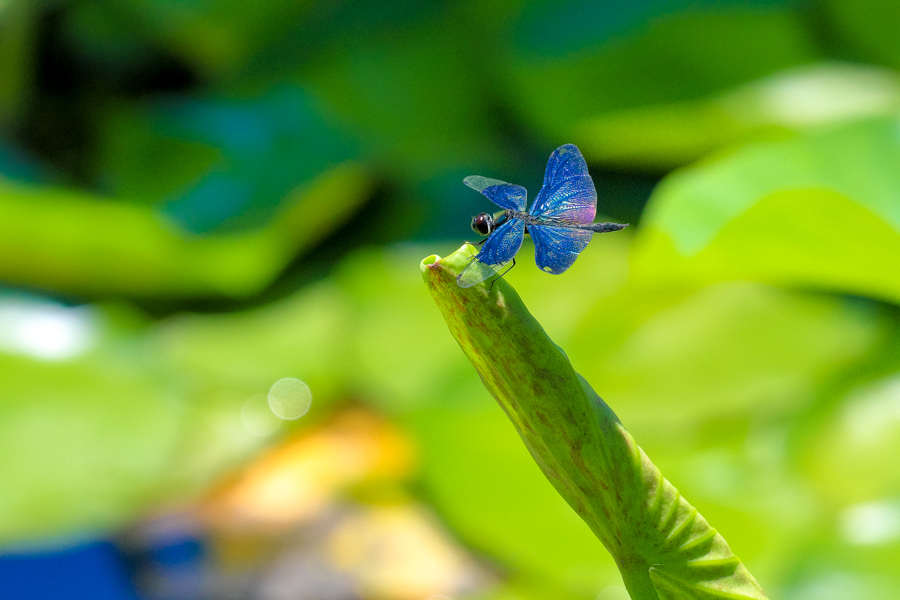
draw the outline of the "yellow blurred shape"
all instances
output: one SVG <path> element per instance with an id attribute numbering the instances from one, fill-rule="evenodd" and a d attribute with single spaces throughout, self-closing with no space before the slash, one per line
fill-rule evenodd
<path id="1" fill-rule="evenodd" d="M 341 411 L 331 421 L 288 440 L 265 455 L 214 495 L 201 510 L 215 525 L 227 528 L 276 528 L 307 522 L 321 514 L 341 492 L 352 486 L 371 480 L 395 480 L 405 478 L 413 468 L 414 450 L 408 438 L 384 419 L 368 411 L 355 408 Z"/>
<path id="2" fill-rule="evenodd" d="M 330 559 L 338 569 L 352 572 L 362 598 L 384 600 L 419 600 L 430 597 L 445 597 L 477 589 L 486 583 L 487 575 L 444 532 L 439 523 L 427 512 L 411 504 L 388 507 L 377 507 L 356 513 L 343 520 L 331 534 L 328 544 Z"/>

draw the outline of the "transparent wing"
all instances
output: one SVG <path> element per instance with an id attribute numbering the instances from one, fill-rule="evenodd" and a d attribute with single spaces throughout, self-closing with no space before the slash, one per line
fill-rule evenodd
<path id="1" fill-rule="evenodd" d="M 457 277 L 458 285 L 465 288 L 470 287 L 487 279 L 498 272 L 515 257 L 521 246 L 524 238 L 524 222 L 517 219 L 511 219 L 496 229 L 485 242 L 480 251 L 469 263 Z"/>
<path id="2" fill-rule="evenodd" d="M 549 159 L 542 188 L 529 212 L 532 216 L 574 224 L 588 224 L 593 222 L 596 214 L 597 195 L 593 182 L 588 173 L 584 159 L 577 147 L 571 144 L 567 144 L 556 149 Z"/>
<path id="3" fill-rule="evenodd" d="M 498 180 L 486 178 L 481 176 L 469 176 L 464 179 L 465 185 L 480 192 L 496 204 L 502 208 L 524 212 L 526 207 L 527 197 L 527 191 L 523 187 Z"/>
<path id="4" fill-rule="evenodd" d="M 535 243 L 535 259 L 538 266 L 541 270 L 554 274 L 559 274 L 567 270 L 575 261 L 578 256 L 586 247 L 591 240 L 593 232 L 589 230 L 531 224 L 528 229 Z"/>

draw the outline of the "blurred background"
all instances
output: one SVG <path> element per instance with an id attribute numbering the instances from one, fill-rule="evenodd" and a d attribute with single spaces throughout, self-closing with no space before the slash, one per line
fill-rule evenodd
<path id="1" fill-rule="evenodd" d="M 900 3 L 883 0 L 428 1 L 0 0 L 0 597 L 21 599 L 514 600 L 627 599 L 613 560 L 546 481 L 450 335 L 422 284 L 418 261 L 431 253 L 446 255 L 471 238 L 470 216 L 495 207 L 461 182 L 473 173 L 525 185 L 534 198 L 551 150 L 567 142 L 582 148 L 599 192 L 598 218 L 632 223 L 626 231 L 597 237 L 567 274 L 552 277 L 534 268 L 528 241 L 507 280 L 666 476 L 727 540 L 771 597 L 793 600 L 894 599 L 900 597 L 900 161 Z"/>

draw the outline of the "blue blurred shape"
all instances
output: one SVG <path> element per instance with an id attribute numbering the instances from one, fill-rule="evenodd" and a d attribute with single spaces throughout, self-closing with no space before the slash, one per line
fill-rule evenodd
<path id="1" fill-rule="evenodd" d="M 251 182 L 225 173 L 211 173 L 179 201 L 169 204 L 166 211 L 175 217 L 181 227 L 194 232 L 203 232 L 210 231 L 232 218 L 243 213 L 251 203 L 256 189 Z"/>
<path id="2" fill-rule="evenodd" d="M 0 139 L 0 176 L 10 179 L 29 183 L 38 182 L 47 179 L 47 175 L 39 164 L 20 149 L 7 144 L 4 140 Z"/>
<path id="3" fill-rule="evenodd" d="M 560 57 L 576 52 L 593 49 L 647 24 L 663 16 L 686 12 L 708 12 L 732 9 L 745 10 L 756 8 L 785 8 L 791 6 L 790 0 L 636 0 L 631 2 L 584 0 L 526 2 L 517 30 L 517 37 L 523 50 L 546 56 Z"/>
<path id="4" fill-rule="evenodd" d="M 192 186 L 178 191 L 165 200 L 163 210 L 169 218 L 187 230 L 200 233 L 224 229 L 245 229 L 264 225 L 273 217 L 282 201 L 292 191 L 334 166 L 356 156 L 351 144 L 324 116 L 317 102 L 298 86 L 282 85 L 258 97 L 248 99 L 224 98 L 171 98 L 159 102 L 151 112 L 151 119 L 160 134 L 183 140 L 190 140 L 219 148 L 223 158 L 194 181 Z"/>
<path id="5" fill-rule="evenodd" d="M 58 550 L 0 554 L 0 598 L 20 600 L 140 600 L 132 586 L 125 561 L 115 546 L 107 541 L 92 541 Z"/>
<path id="6" fill-rule="evenodd" d="M 197 569 L 198 565 L 203 561 L 205 554 L 203 543 L 198 539 L 186 537 L 168 540 L 164 543 L 160 542 L 153 548 L 150 554 L 151 562 L 156 566 L 170 569 L 179 568 Z"/>

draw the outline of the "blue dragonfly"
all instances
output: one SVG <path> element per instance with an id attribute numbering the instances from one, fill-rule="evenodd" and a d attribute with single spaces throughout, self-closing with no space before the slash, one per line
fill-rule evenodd
<path id="1" fill-rule="evenodd" d="M 608 223 L 595 223 L 597 194 L 583 157 L 576 145 L 566 144 L 556 149 L 549 158 L 542 187 L 531 209 L 526 212 L 527 192 L 524 187 L 480 176 L 469 176 L 464 181 L 465 185 L 481 193 L 504 210 L 496 214 L 480 213 L 472 219 L 471 227 L 477 234 L 488 237 L 480 242 L 481 248 L 457 277 L 458 285 L 465 288 L 478 284 L 497 273 L 510 261 L 515 267 L 515 257 L 521 246 L 526 232 L 533 237 L 535 248 L 535 259 L 538 267 L 547 273 L 560 274 L 567 270 L 589 243 L 594 233 L 617 231 L 625 228 L 628 224 Z"/>

